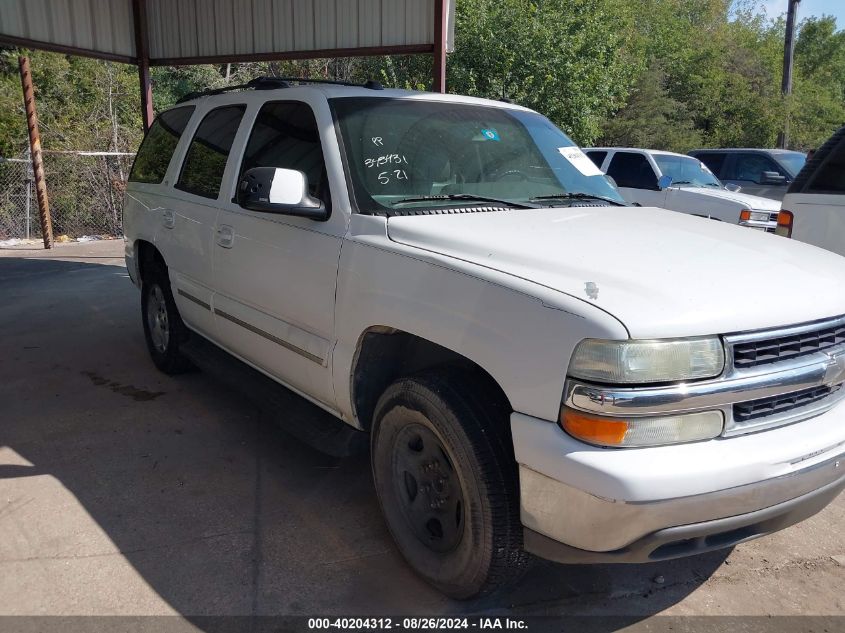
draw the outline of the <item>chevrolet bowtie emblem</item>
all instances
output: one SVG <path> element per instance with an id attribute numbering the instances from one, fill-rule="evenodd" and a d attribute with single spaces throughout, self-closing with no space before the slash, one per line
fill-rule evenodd
<path id="1" fill-rule="evenodd" d="M 825 384 L 832 385 L 842 383 L 845 379 L 845 347 L 841 346 L 824 352 L 828 358 L 824 381 Z"/>

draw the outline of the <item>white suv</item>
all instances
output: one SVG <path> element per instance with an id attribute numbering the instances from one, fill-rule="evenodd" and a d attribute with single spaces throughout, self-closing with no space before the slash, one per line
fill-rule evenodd
<path id="1" fill-rule="evenodd" d="M 126 259 L 131 278 L 141 288 L 143 328 L 154 364 L 169 374 L 184 370 L 201 349 L 222 349 L 251 367 L 255 380 L 285 386 L 320 407 L 313 416 L 296 416 L 279 404 L 281 421 L 311 443 L 336 451 L 341 436 L 349 449 L 368 437 L 376 489 L 388 527 L 407 561 L 420 575 L 452 597 L 466 598 L 492 591 L 520 573 L 531 553 L 564 562 L 636 562 L 668 559 L 725 547 L 780 529 L 819 511 L 845 487 L 845 315 L 845 259 L 809 246 L 661 209 L 628 207 L 589 159 L 545 117 L 516 105 L 467 97 L 359 87 L 258 80 L 237 91 L 197 96 L 159 115 L 138 152 L 126 194 Z M 325 521 L 344 521 L 327 507 Z"/>

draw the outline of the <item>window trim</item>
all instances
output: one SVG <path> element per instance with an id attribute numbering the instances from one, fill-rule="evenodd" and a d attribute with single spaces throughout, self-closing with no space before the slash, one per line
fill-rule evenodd
<path id="1" fill-rule="evenodd" d="M 219 200 L 223 192 L 226 172 L 226 168 L 230 161 L 237 137 L 248 111 L 248 103 L 228 103 L 207 109 L 198 120 L 192 132 L 190 140 L 188 141 L 181 158 L 181 163 L 178 174 L 173 184 L 174 189 L 208 200 Z M 216 195 L 212 197 L 204 194 L 180 184 L 189 155 L 189 152 L 195 138 L 206 118 L 214 112 L 226 108 L 242 108 L 241 117 L 238 123 L 238 127 L 235 131 L 232 144 L 227 155 L 223 171 Z"/>

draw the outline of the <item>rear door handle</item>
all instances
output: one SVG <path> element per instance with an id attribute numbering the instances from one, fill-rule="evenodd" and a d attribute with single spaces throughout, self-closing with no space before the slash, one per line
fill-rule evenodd
<path id="1" fill-rule="evenodd" d="M 217 244 L 224 248 L 230 248 L 233 246 L 234 238 L 234 228 L 228 225 L 219 225 L 217 229 Z"/>
<path id="2" fill-rule="evenodd" d="M 174 228 L 175 224 L 175 214 L 173 210 L 168 209 L 164 209 L 162 213 L 163 223 L 165 227 L 170 229 Z"/>

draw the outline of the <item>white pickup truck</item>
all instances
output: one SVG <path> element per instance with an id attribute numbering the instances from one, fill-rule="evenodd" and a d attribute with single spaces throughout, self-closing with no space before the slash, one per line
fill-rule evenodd
<path id="1" fill-rule="evenodd" d="M 249 366 L 253 376 L 306 397 L 318 412 L 293 426 L 300 437 L 335 450 L 341 435 L 351 448 L 368 438 L 376 490 L 389 528 L 408 564 L 447 595 L 465 598 L 493 591 L 519 575 L 532 553 L 552 560 L 581 563 L 657 561 L 728 547 L 791 525 L 824 508 L 845 486 L 845 258 L 800 243 L 662 209 L 630 207 L 571 140 L 540 114 L 512 104 L 467 97 L 263 78 L 236 89 L 199 94 L 160 114 L 139 150 L 125 195 L 126 268 L 141 291 L 142 322 L 150 354 L 160 370 L 174 374 L 188 367 L 199 345 L 225 351 Z M 327 507 L 326 521 L 344 521 Z M 293 416 L 279 404 L 282 423 Z"/>
<path id="2" fill-rule="evenodd" d="M 781 205 L 778 201 L 741 192 L 737 185 L 724 186 L 713 174 L 705 164 L 696 158 L 666 151 L 635 148 L 597 147 L 583 150 L 594 163 L 613 179 L 625 200 L 630 203 L 667 209 L 736 224 L 741 221 L 745 225 L 772 233 L 776 232 Z"/>

